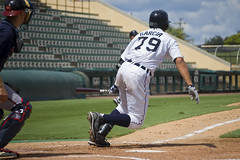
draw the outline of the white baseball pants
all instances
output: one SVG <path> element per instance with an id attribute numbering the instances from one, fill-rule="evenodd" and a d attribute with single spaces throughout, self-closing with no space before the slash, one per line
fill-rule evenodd
<path id="1" fill-rule="evenodd" d="M 116 109 L 122 114 L 127 114 L 129 115 L 131 119 L 130 124 L 128 128 L 132 129 L 136 129 L 142 126 L 143 123 L 145 119 L 148 106 L 149 102 L 149 86 L 151 75 L 150 77 L 150 72 L 147 72 L 147 69 L 143 69 L 129 62 L 124 62 L 118 71 L 115 84 L 119 89 L 119 93 L 121 101 L 121 102 L 117 107 Z"/>

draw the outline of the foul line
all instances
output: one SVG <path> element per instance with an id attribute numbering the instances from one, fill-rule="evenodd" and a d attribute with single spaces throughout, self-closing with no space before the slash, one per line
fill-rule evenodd
<path id="1" fill-rule="evenodd" d="M 197 134 L 199 134 L 214 128 L 220 126 L 227 124 L 233 123 L 239 121 L 240 121 L 240 117 L 239 119 L 232 120 L 221 123 L 216 124 L 202 129 L 200 130 L 198 130 L 192 133 L 185 135 L 181 137 L 178 137 L 170 139 L 159 141 L 153 142 L 153 144 L 160 143 L 169 142 L 181 139 L 186 139 L 193 136 Z"/>
<path id="2" fill-rule="evenodd" d="M 120 156 L 116 156 L 100 155 L 75 155 L 63 156 L 59 155 L 55 157 L 57 157 L 73 158 L 95 158 L 93 157 L 97 158 L 95 157 L 102 158 L 109 158 L 113 159 L 111 158 L 118 159 L 122 159 L 137 160 L 149 160 L 151 159 L 146 159 L 134 157 L 128 157 Z M 24 159 L 39 159 L 39 156 L 38 158 L 36 157 L 27 157 Z"/>
<path id="3" fill-rule="evenodd" d="M 160 143 L 171 142 L 177 140 L 186 139 L 195 135 L 198 134 L 202 133 L 206 131 L 217 127 L 220 126 L 227 124 L 228 124 L 240 121 L 240 118 L 232 120 L 231 120 L 221 123 L 216 124 L 211 126 L 209 126 L 205 128 L 195 131 L 194 132 L 183 136 L 170 139 L 165 140 L 157 141 L 150 143 L 151 144 L 156 144 Z M 149 144 L 149 143 L 132 142 L 125 141 L 121 142 L 127 144 Z"/>
<path id="4" fill-rule="evenodd" d="M 84 155 L 82 156 L 74 155 L 72 156 L 65 156 L 63 157 L 72 158 L 91 158 L 95 157 L 108 158 L 123 159 L 138 160 L 151 160 L 149 159 L 145 159 L 134 157 L 128 157 L 118 156 L 114 156 L 100 155 Z"/>

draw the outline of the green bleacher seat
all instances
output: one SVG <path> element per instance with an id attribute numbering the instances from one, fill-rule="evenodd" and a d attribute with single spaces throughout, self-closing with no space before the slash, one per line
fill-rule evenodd
<path id="1" fill-rule="evenodd" d="M 123 43 L 128 44 L 130 42 L 130 38 L 128 37 L 123 37 L 109 36 L 99 36 L 99 40 L 104 42 L 111 43 Z"/>
<path id="2" fill-rule="evenodd" d="M 21 53 L 17 54 L 14 53 L 10 60 L 6 65 L 8 69 L 14 68 L 31 69 L 47 69 L 51 70 L 62 69 L 66 70 L 85 69 L 99 69 L 114 68 L 122 52 L 130 41 L 129 37 L 127 32 L 120 32 L 121 26 L 113 26 L 109 25 L 110 20 L 99 20 L 97 14 L 85 13 L 77 13 L 69 11 L 64 11 L 48 8 L 36 8 L 36 13 L 33 17 L 28 30 L 20 31 L 20 37 L 24 39 L 25 44 Z"/>
<path id="3" fill-rule="evenodd" d="M 48 9 L 43 9 L 42 12 L 44 12 L 48 14 L 60 16 L 61 15 L 65 15 L 77 17 L 84 17 L 93 18 L 97 18 L 98 16 L 98 14 L 88 13 L 82 13 L 78 12 L 66 11 L 59 10 L 47 8 Z"/>
<path id="4" fill-rule="evenodd" d="M 118 31 L 120 32 L 112 31 L 101 30 L 93 29 L 89 29 L 85 30 L 87 31 L 86 33 L 91 35 L 98 36 L 105 36 L 120 37 L 128 37 L 128 34 L 126 32 L 122 32 Z"/>

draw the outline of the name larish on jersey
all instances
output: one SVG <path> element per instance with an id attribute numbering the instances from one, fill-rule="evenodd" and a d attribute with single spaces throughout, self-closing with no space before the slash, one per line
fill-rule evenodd
<path id="1" fill-rule="evenodd" d="M 157 31 L 144 31 L 146 32 L 141 32 L 140 35 L 141 36 L 149 35 L 147 36 L 151 35 L 149 36 L 155 36 L 159 37 L 164 33 L 161 33 Z"/>

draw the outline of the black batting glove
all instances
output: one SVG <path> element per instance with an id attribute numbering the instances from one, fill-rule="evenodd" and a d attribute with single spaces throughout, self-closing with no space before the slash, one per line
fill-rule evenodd
<path id="1" fill-rule="evenodd" d="M 108 90 L 109 94 L 114 94 L 119 92 L 118 87 L 116 85 L 112 85 L 110 89 Z"/>
<path id="2" fill-rule="evenodd" d="M 117 63 L 116 66 L 117 70 L 120 68 L 124 61 L 121 57 L 120 59 Z"/>

